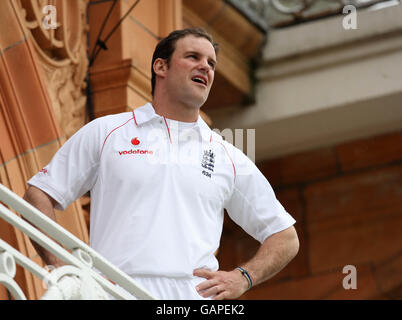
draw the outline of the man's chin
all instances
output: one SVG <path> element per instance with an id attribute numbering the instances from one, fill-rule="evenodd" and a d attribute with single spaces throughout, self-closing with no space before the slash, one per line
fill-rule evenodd
<path id="1" fill-rule="evenodd" d="M 198 110 L 199 109 L 204 105 L 207 100 L 208 99 L 204 99 L 198 104 L 197 108 L 198 106 Z"/>
<path id="2" fill-rule="evenodd" d="M 196 97 L 198 98 L 189 99 L 186 104 L 190 107 L 199 109 L 204 105 L 207 100 L 208 96 L 204 97 Z"/>

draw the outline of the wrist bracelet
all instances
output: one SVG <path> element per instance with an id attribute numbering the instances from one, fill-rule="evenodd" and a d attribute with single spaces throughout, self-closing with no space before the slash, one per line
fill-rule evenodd
<path id="1" fill-rule="evenodd" d="M 252 285 L 253 285 L 252 280 L 249 274 L 245 269 L 241 267 L 237 267 L 236 269 L 240 271 L 242 274 L 247 280 L 249 284 L 248 290 L 249 289 L 251 289 Z"/>

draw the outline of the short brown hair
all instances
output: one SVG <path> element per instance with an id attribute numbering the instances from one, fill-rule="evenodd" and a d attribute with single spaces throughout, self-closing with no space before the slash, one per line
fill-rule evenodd
<path id="1" fill-rule="evenodd" d="M 154 93 L 156 79 L 156 75 L 153 69 L 153 65 L 156 59 L 160 58 L 166 60 L 168 64 L 173 53 L 176 47 L 176 43 L 179 39 L 189 35 L 192 35 L 198 37 L 202 37 L 210 41 L 214 48 L 216 54 L 218 54 L 219 49 L 219 45 L 213 41 L 213 37 L 202 28 L 185 28 L 187 29 L 177 30 L 172 32 L 166 37 L 161 40 L 157 45 L 153 54 L 151 66 L 151 72 L 152 76 L 151 80 L 152 92 L 153 97 Z"/>

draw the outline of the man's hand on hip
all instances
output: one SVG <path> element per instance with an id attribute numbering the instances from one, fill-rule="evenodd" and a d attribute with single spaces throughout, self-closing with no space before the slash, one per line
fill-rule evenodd
<path id="1" fill-rule="evenodd" d="M 196 287 L 197 291 L 202 297 L 207 298 L 213 296 L 213 300 L 235 299 L 241 296 L 248 288 L 249 284 L 247 280 L 240 271 L 236 269 L 231 271 L 218 271 L 214 272 L 207 269 L 196 269 L 193 273 L 194 276 L 202 277 L 208 279 L 202 282 Z"/>

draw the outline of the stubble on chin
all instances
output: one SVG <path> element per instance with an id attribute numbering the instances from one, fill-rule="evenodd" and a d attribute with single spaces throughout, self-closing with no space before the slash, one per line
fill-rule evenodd
<path id="1" fill-rule="evenodd" d="M 207 90 L 203 93 L 205 94 L 195 93 L 191 91 L 193 90 L 189 90 L 188 94 L 186 94 L 183 98 L 183 102 L 190 108 L 199 109 L 204 105 L 208 98 L 209 94 L 209 90 L 208 89 L 204 89 Z"/>

